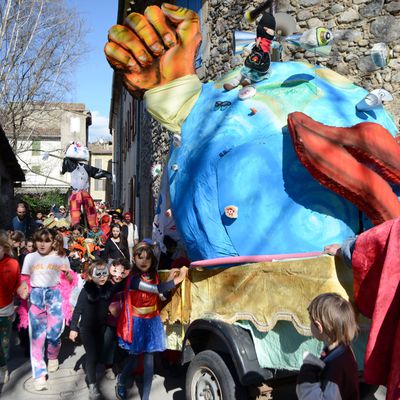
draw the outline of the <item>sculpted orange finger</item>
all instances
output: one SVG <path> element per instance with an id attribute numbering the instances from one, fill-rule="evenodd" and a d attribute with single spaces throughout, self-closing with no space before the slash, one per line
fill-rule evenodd
<path id="1" fill-rule="evenodd" d="M 137 64 L 132 58 L 130 54 L 120 46 L 112 42 L 108 42 L 105 46 L 104 51 L 107 59 L 111 66 L 117 69 L 128 70 L 133 70 L 137 68 Z"/>
<path id="2" fill-rule="evenodd" d="M 163 12 L 159 7 L 155 6 L 150 6 L 146 8 L 144 15 L 155 29 L 163 40 L 165 47 L 173 47 L 176 43 L 176 35 L 174 31 L 168 26 L 165 16 Z"/>
<path id="3" fill-rule="evenodd" d="M 141 65 L 145 65 L 150 63 L 154 60 L 140 40 L 130 29 L 121 25 L 117 25 L 112 27 L 109 31 L 108 39 L 112 41 L 121 46 L 130 52 L 134 57 Z"/>
<path id="4" fill-rule="evenodd" d="M 136 13 L 132 13 L 127 16 L 125 21 L 126 25 L 130 28 L 142 39 L 149 49 L 153 52 L 155 56 L 161 55 L 164 51 L 164 46 L 160 42 L 159 38 L 157 34 L 152 26 L 143 15 Z"/>

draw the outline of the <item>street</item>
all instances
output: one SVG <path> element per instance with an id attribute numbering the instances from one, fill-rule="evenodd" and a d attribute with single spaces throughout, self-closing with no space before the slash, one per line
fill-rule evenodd
<path id="1" fill-rule="evenodd" d="M 71 341 L 64 338 L 60 355 L 60 369 L 49 376 L 49 390 L 38 392 L 33 391 L 31 375 L 31 369 L 29 359 L 24 357 L 22 348 L 18 346 L 12 346 L 12 358 L 9 363 L 10 381 L 4 385 L 0 385 L 0 399 L 5 400 L 17 400 L 21 399 L 38 400 L 54 400 L 58 399 L 69 400 L 88 400 L 88 391 L 85 381 L 85 377 L 82 367 L 84 352 L 83 346 L 74 346 Z M 155 373 L 152 386 L 151 399 L 158 400 L 185 400 L 184 388 L 185 378 L 185 367 L 165 368 L 158 356 L 155 365 Z M 296 400 L 295 387 L 295 376 L 284 380 L 268 383 L 274 388 L 273 395 L 273 400 Z M 100 367 L 98 376 L 101 390 L 106 400 L 116 399 L 114 391 L 115 380 L 107 380 L 104 376 Z M 381 387 L 373 394 L 363 395 L 362 400 L 385 400 L 385 389 Z M 138 383 L 134 382 L 128 392 L 128 399 L 140 399 L 138 388 L 141 384 L 139 378 Z"/>
<path id="2" fill-rule="evenodd" d="M 3 400 L 18 400 L 22 399 L 37 400 L 41 399 L 52 400 L 60 399 L 67 400 L 84 400 L 88 399 L 88 390 L 85 381 L 85 377 L 82 367 L 82 362 L 84 354 L 83 346 L 74 346 L 71 341 L 64 338 L 59 359 L 60 363 L 60 367 L 58 371 L 50 374 L 48 379 L 49 389 L 45 391 L 37 392 L 33 390 L 33 385 L 31 377 L 31 368 L 29 358 L 24 358 L 23 349 L 19 346 L 12 346 L 12 357 L 9 363 L 10 381 L 4 385 L 0 385 L 0 398 Z M 184 376 L 179 377 L 175 377 L 177 371 L 167 370 L 161 366 L 161 362 L 157 359 L 152 387 L 151 399 L 174 400 L 185 400 L 183 388 L 184 384 Z M 116 399 L 114 391 L 115 380 L 108 380 L 104 377 L 100 367 L 98 376 L 100 383 L 100 388 L 106 400 Z M 128 399 L 140 399 L 137 385 L 135 382 L 128 392 Z"/>

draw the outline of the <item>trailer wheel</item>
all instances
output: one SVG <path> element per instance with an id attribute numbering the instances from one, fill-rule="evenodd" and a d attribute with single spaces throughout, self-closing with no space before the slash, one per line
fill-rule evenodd
<path id="1" fill-rule="evenodd" d="M 244 388 L 235 380 L 223 359 L 218 353 L 210 350 L 206 350 L 197 354 L 191 362 L 187 371 L 185 387 L 187 400 L 239 400 L 246 399 Z"/>

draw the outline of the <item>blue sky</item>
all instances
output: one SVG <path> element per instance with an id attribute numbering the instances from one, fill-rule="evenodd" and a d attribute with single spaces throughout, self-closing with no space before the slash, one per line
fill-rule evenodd
<path id="1" fill-rule="evenodd" d="M 116 23 L 118 4 L 118 0 L 66 0 L 67 4 L 76 9 L 86 22 L 86 28 L 87 32 L 86 41 L 90 51 L 84 56 L 77 67 L 74 82 L 74 89 L 71 95 L 71 101 L 76 102 L 84 103 L 92 114 L 92 125 L 89 129 L 89 141 L 93 141 L 97 138 L 105 138 L 110 139 L 108 124 L 111 93 L 112 70 L 105 58 L 103 51 L 104 45 L 107 40 L 107 33 L 109 28 Z"/>

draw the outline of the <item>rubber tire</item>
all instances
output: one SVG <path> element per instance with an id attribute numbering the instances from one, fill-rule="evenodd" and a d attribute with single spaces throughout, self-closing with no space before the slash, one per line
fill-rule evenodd
<path id="1" fill-rule="evenodd" d="M 247 399 L 245 390 L 234 378 L 223 359 L 219 354 L 211 350 L 206 350 L 197 354 L 191 362 L 187 371 L 185 386 L 186 400 L 242 400 Z M 197 390 L 207 391 L 210 397 L 196 397 Z M 210 391 L 205 388 L 209 382 L 212 384 L 207 386 L 213 390 Z"/>

